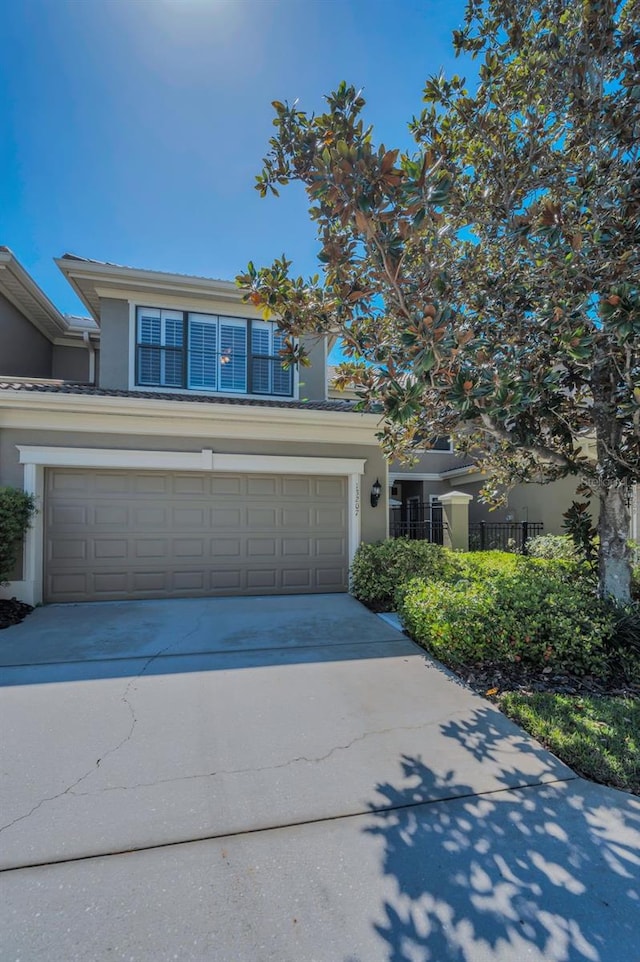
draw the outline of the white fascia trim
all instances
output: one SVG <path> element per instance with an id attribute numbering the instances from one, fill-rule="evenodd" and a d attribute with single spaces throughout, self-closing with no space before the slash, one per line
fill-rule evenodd
<path id="1" fill-rule="evenodd" d="M 482 473 L 480 469 L 474 465 L 449 469 L 443 472 L 441 476 L 444 481 L 450 478 L 461 477 L 471 474 Z"/>
<path id="2" fill-rule="evenodd" d="M 216 454 L 210 449 L 192 452 L 61 447 L 18 445 L 19 460 L 21 464 L 54 467 L 106 468 L 125 469 L 232 472 L 247 473 L 326 475 L 332 476 L 359 475 L 364 473 L 366 459 L 335 458 L 265 455 Z"/>
<path id="3" fill-rule="evenodd" d="M 408 472 L 391 472 L 389 476 L 390 478 L 390 484 L 394 484 L 397 481 L 407 480 L 426 481 L 439 481 L 443 480 L 443 473 L 426 473 L 412 472 Z"/>
<path id="4" fill-rule="evenodd" d="M 167 286 L 180 291 L 188 289 L 214 291 L 230 294 L 234 293 L 238 297 L 242 296 L 234 281 L 229 280 L 151 270 L 63 257 L 54 260 L 58 267 L 65 275 L 98 281 L 102 279 L 114 279 L 132 282 L 137 286 L 144 281 L 150 286 Z"/>
<path id="5" fill-rule="evenodd" d="M 156 398 L 64 393 L 14 391 L 9 388 L 0 392 L 0 408 L 35 410 L 67 409 L 77 412 L 133 415 L 190 420 L 197 418 L 215 420 L 277 422 L 281 420 L 333 424 L 339 419 L 341 424 L 362 428 L 366 424 L 373 432 L 379 428 L 379 418 L 375 414 L 300 407 L 294 405 L 273 407 L 268 404 L 269 399 L 263 397 L 264 405 L 248 405 L 219 402 L 212 396 L 212 401 L 199 401 L 191 399 L 185 402 Z M 23 377 L 13 379 L 22 382 L 32 380 Z M 54 379 L 44 379 L 42 383 L 56 383 Z M 13 380 L 7 376 L 6 381 Z"/>

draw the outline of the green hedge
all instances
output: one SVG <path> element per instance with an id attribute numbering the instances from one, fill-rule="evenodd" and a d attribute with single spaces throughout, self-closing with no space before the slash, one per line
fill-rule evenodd
<path id="1" fill-rule="evenodd" d="M 33 513 L 35 509 L 34 498 L 21 490 L 10 487 L 0 487 L 0 584 L 6 583 L 10 580 L 16 563 L 18 552 Z"/>
<path id="2" fill-rule="evenodd" d="M 527 541 L 527 553 L 529 557 L 545 559 L 579 560 L 579 555 L 575 545 L 572 539 L 569 535 L 556 535 L 548 534 L 533 537 Z"/>
<path id="3" fill-rule="evenodd" d="M 484 581 L 459 581 L 454 584 L 428 582 L 418 578 L 408 585 L 401 603 L 400 614 L 411 636 L 444 662 L 451 664 L 491 664 L 519 662 L 540 668 L 568 669 L 579 674 L 598 674 L 608 671 L 607 641 L 611 638 L 615 619 L 611 611 L 598 600 L 588 579 L 574 576 L 561 568 L 531 563 L 518 566 L 515 573 L 499 573 Z"/>
<path id="4" fill-rule="evenodd" d="M 440 546 L 417 540 L 399 539 L 389 539 L 375 544 L 359 544 L 351 569 L 351 592 L 356 598 L 375 610 L 382 611 L 394 608 L 396 595 L 414 576 L 436 581 L 454 580 L 462 574 L 458 556 Z"/>

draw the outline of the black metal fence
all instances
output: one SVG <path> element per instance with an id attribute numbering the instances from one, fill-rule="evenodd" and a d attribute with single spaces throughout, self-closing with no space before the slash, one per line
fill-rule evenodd
<path id="1" fill-rule="evenodd" d="M 543 523 L 523 521 L 525 522 L 506 522 L 502 523 L 482 522 L 469 524 L 469 551 L 483 551 L 494 550 L 509 551 L 526 554 L 526 544 L 528 539 L 543 533 Z"/>
<path id="2" fill-rule="evenodd" d="M 425 540 L 441 546 L 444 542 L 444 532 L 447 526 L 442 519 L 442 509 L 429 503 L 420 503 L 415 502 L 400 506 L 390 508 L 390 537 L 395 538 L 404 537 L 414 540 Z"/>

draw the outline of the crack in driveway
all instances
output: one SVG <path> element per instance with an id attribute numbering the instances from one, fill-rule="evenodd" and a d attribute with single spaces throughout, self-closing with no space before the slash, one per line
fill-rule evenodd
<path id="1" fill-rule="evenodd" d="M 130 680 L 121 698 L 131 712 L 132 722 L 128 733 L 120 742 L 100 757 L 92 767 L 62 791 L 41 800 L 28 812 L 19 816 L 0 828 L 0 833 L 20 822 L 29 818 L 43 805 L 68 795 L 75 797 L 87 797 L 96 796 L 109 792 L 120 791 L 124 792 L 178 782 L 204 779 L 227 775 L 238 775 L 274 771 L 304 762 L 311 764 L 321 763 L 337 752 L 347 751 L 354 745 L 369 738 L 387 734 L 397 731 L 415 731 L 432 727 L 453 716 L 448 714 L 442 718 L 411 726 L 395 726 L 363 733 L 355 737 L 345 744 L 334 746 L 323 755 L 312 757 L 301 755 L 276 765 L 254 768 L 224 769 L 139 783 L 133 785 L 109 786 L 97 791 L 78 792 L 74 790 L 92 774 L 93 774 L 105 759 L 116 752 L 132 738 L 137 722 L 133 707 L 127 697 L 133 685 L 144 673 L 154 660 L 161 656 L 168 648 L 164 648 L 149 658 L 140 673 L 134 678 Z"/>
<path id="2" fill-rule="evenodd" d="M 148 657 L 140 671 L 128 682 L 119 700 L 126 705 L 131 717 L 131 723 L 127 734 L 114 746 L 102 754 L 90 768 L 64 789 L 51 796 L 43 798 L 27 812 L 0 826 L 0 833 L 29 818 L 45 804 L 54 801 L 67 795 L 76 794 L 73 790 L 95 772 L 107 758 L 120 750 L 132 737 L 137 724 L 137 719 L 134 708 L 129 699 L 129 695 L 133 687 L 154 661 L 166 653 L 176 642 L 172 642 Z M 179 641 L 187 640 L 200 626 L 202 618 L 200 618 L 197 625 Z"/>
<path id="3" fill-rule="evenodd" d="M 416 731 L 429 728 L 439 724 L 443 721 L 465 713 L 457 712 L 434 720 L 411 726 L 394 726 L 377 730 L 369 731 L 355 737 L 345 744 L 334 746 L 323 755 L 312 757 L 301 755 L 275 765 L 229 769 L 220 769 L 209 772 L 178 776 L 130 785 L 108 786 L 93 792 L 69 792 L 76 797 L 82 797 L 93 796 L 115 791 L 128 791 L 177 782 L 204 779 L 227 775 L 257 774 L 263 772 L 280 770 L 302 762 L 313 764 L 323 762 L 337 752 L 346 751 L 356 744 L 369 738 L 387 734 L 398 731 Z"/>

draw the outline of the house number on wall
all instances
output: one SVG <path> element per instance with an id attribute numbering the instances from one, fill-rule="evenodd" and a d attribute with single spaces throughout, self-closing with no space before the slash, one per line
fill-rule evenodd
<path id="1" fill-rule="evenodd" d="M 360 486 L 359 482 L 356 482 L 355 489 L 354 508 L 356 517 L 358 517 L 360 512 Z"/>

